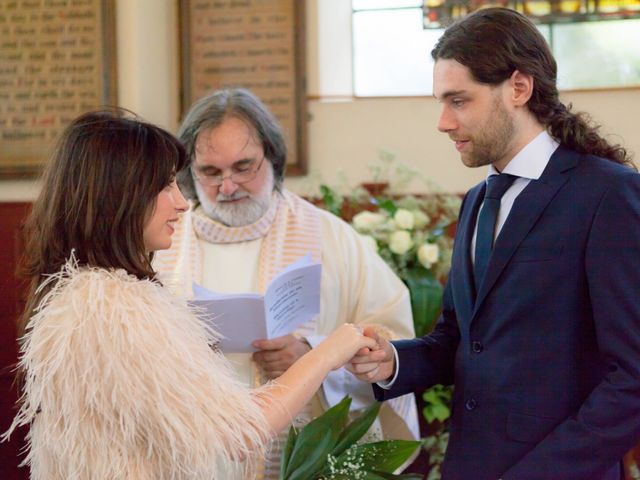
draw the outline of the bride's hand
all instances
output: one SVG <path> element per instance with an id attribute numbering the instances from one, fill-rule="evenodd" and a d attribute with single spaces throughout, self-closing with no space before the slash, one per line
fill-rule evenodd
<path id="1" fill-rule="evenodd" d="M 395 371 L 395 356 L 393 348 L 388 340 L 382 337 L 371 327 L 367 327 L 364 331 L 365 336 L 373 338 L 377 344 L 377 348 L 374 350 L 363 349 L 356 354 L 345 367 L 349 371 L 362 381 L 372 383 L 389 380 L 393 375 Z"/>
<path id="2" fill-rule="evenodd" d="M 333 370 L 338 369 L 351 360 L 357 353 L 363 349 L 373 350 L 377 349 L 377 344 L 375 340 L 369 337 L 363 335 L 361 327 L 348 323 L 340 326 L 322 342 L 317 347 L 328 360 Z"/>

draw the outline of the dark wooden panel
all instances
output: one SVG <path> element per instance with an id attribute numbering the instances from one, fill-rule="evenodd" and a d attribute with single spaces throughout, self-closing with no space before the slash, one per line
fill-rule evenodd
<path id="1" fill-rule="evenodd" d="M 19 453 L 24 445 L 24 439 L 27 429 L 25 428 L 12 434 L 11 440 L 0 444 L 0 477 L 4 480 L 27 480 L 29 477 L 29 471 L 27 467 L 18 468 L 19 462 L 25 457 Z M 16 389 L 12 384 L 14 379 L 10 377 L 2 377 L 0 380 L 0 431 L 4 432 L 8 428 L 15 413 Z"/>
<path id="2" fill-rule="evenodd" d="M 22 309 L 25 292 L 24 283 L 19 281 L 15 275 L 18 258 L 23 249 L 20 233 L 20 227 L 29 210 L 30 205 L 26 203 L 0 203 L 0 432 L 6 431 L 15 415 L 16 389 L 13 385 L 14 379 L 13 370 L 16 360 L 17 351 L 16 336 L 16 319 Z M 27 468 L 17 468 L 20 461 L 19 453 L 24 444 L 24 430 L 13 435 L 10 442 L 0 444 L 0 477 L 4 480 L 25 480 L 29 477 Z"/>
<path id="3" fill-rule="evenodd" d="M 307 129 L 308 118 L 306 92 L 305 41 L 305 2 L 294 0 L 255 0 L 244 2 L 222 2 L 214 0 L 180 0 L 181 35 L 182 101 L 183 115 L 193 102 L 217 89 L 231 87 L 245 87 L 261 98 L 283 127 L 287 144 L 286 175 L 302 175 L 307 173 Z"/>

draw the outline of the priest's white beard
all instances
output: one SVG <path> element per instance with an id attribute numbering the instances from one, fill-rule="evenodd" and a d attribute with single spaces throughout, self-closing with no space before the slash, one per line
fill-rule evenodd
<path id="1" fill-rule="evenodd" d="M 201 206 L 206 215 L 213 219 L 227 226 L 236 227 L 245 226 L 253 223 L 259 220 L 266 212 L 269 208 L 271 201 L 272 193 L 274 186 L 273 172 L 272 168 L 268 168 L 267 175 L 264 182 L 263 188 L 254 194 L 251 194 L 241 188 L 229 196 L 219 192 L 214 203 L 210 200 L 198 181 L 194 181 L 197 196 Z M 226 202 L 231 200 L 235 200 L 245 198 L 247 199 L 238 204 Z"/>

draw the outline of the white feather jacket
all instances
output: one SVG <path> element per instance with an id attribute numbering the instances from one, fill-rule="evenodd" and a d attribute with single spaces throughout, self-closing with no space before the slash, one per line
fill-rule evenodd
<path id="1" fill-rule="evenodd" d="M 236 460 L 262 456 L 268 441 L 268 428 L 258 404 L 264 400 L 264 391 L 252 393 L 233 379 L 227 360 L 209 347 L 212 334 L 189 308 L 160 285 L 151 281 L 141 281 L 121 270 L 79 268 L 69 263 L 62 272 L 48 279 L 46 284 L 51 287 L 32 318 L 21 347 L 20 366 L 26 373 L 22 406 L 6 436 L 19 425 L 30 424 L 28 457 L 24 462 L 31 466 L 31 478 L 39 480 L 71 479 L 212 479 Z M 246 461 L 247 475 L 251 475 L 252 462 Z"/>

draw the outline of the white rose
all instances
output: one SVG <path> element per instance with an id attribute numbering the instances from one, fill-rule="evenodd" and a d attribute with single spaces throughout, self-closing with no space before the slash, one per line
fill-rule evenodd
<path id="1" fill-rule="evenodd" d="M 427 269 L 431 267 L 435 263 L 438 261 L 439 253 L 439 249 L 438 245 L 429 243 L 425 243 L 419 247 L 417 254 L 419 262 Z"/>
<path id="2" fill-rule="evenodd" d="M 358 230 L 365 231 L 370 230 L 383 223 L 385 220 L 384 216 L 380 214 L 367 211 L 362 211 L 354 216 L 352 220 L 354 227 Z"/>
<path id="3" fill-rule="evenodd" d="M 376 252 L 378 251 L 378 245 L 376 239 L 369 235 L 361 235 L 361 237 L 364 242 L 367 246 L 369 248 Z"/>
<path id="4" fill-rule="evenodd" d="M 405 209 L 398 209 L 393 217 L 396 224 L 398 228 L 409 230 L 413 228 L 414 224 L 414 218 L 413 214 L 409 211 Z"/>
<path id="5" fill-rule="evenodd" d="M 401 255 L 407 252 L 413 245 L 413 241 L 409 232 L 404 230 L 400 230 L 392 233 L 390 237 L 389 246 L 390 250 L 394 253 Z"/>
<path id="6" fill-rule="evenodd" d="M 428 225 L 430 221 L 430 220 L 429 216 L 422 211 L 420 210 L 416 210 L 412 211 L 414 218 L 414 226 L 416 229 L 420 229 Z"/>

